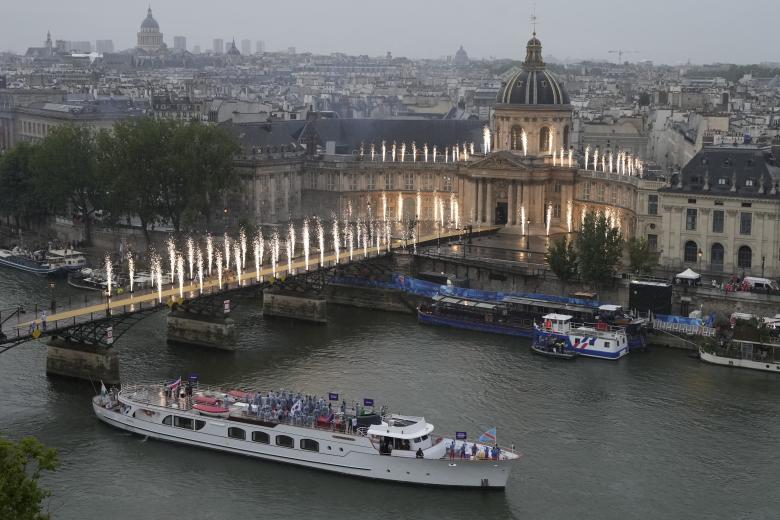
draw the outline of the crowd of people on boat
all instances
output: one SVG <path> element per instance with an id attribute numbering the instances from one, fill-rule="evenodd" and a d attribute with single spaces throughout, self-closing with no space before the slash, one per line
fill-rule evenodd
<path id="1" fill-rule="evenodd" d="M 461 460 L 476 460 L 480 459 L 487 460 L 499 460 L 501 453 L 501 448 L 497 445 L 492 446 L 484 445 L 481 451 L 477 443 L 473 443 L 469 446 L 469 442 L 461 442 L 459 449 L 454 439 L 450 444 L 446 446 L 446 454 L 451 460 L 455 460 L 458 455 Z"/>
<path id="2" fill-rule="evenodd" d="M 255 416 L 263 420 L 289 423 L 300 426 L 315 427 L 330 427 L 352 433 L 357 430 L 357 416 L 364 415 L 367 411 L 357 403 L 353 403 L 350 410 L 345 399 L 334 407 L 333 401 L 314 395 L 306 395 L 286 390 L 279 391 L 271 391 L 265 394 L 257 393 L 246 393 L 244 401 L 247 406 L 247 414 Z"/>

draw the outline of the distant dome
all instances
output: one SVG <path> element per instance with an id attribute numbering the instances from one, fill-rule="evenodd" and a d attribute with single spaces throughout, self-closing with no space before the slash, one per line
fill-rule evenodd
<path id="1" fill-rule="evenodd" d="M 507 104 L 530 105 L 570 105 L 569 95 L 554 74 L 546 70 L 546 66 L 542 59 L 542 46 L 535 33 L 528 42 L 526 59 L 521 70 L 514 74 L 500 91 L 497 99 L 498 103 Z"/>
<path id="2" fill-rule="evenodd" d="M 151 8 L 148 8 L 147 15 L 143 21 L 141 25 L 141 30 L 159 30 L 159 25 L 157 21 L 153 17 Z"/>

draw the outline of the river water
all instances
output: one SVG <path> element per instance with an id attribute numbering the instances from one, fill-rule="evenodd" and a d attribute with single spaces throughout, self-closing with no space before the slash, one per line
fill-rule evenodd
<path id="1" fill-rule="evenodd" d="M 357 399 L 371 397 L 398 412 L 425 415 L 442 435 L 465 429 L 473 439 L 490 426 L 497 426 L 500 444 L 513 444 L 524 453 L 503 493 L 420 488 L 372 482 L 143 439 L 100 424 L 91 412 L 90 384 L 45 377 L 45 347 L 31 342 L 0 355 L 0 433 L 13 438 L 32 434 L 59 451 L 63 467 L 43 480 L 53 494 L 48 506 L 54 519 L 137 519 L 175 517 L 199 519 L 287 518 L 344 518 L 449 519 L 500 518 L 535 519 L 780 518 L 780 449 L 780 376 L 706 365 L 688 356 L 688 352 L 660 349 L 631 355 L 618 362 L 584 359 L 562 362 L 532 356 L 525 340 L 421 326 L 413 316 L 331 307 L 331 322 L 325 326 L 262 318 L 256 302 L 244 301 L 234 315 L 240 325 L 239 347 L 235 353 L 166 345 L 163 314 L 150 317 L 118 341 L 123 382 L 171 379 L 197 371 L 202 382 L 267 389 L 281 387 L 321 394 L 332 391 Z M 0 268 L 0 310 L 20 302 L 44 301 L 54 292 L 59 302 L 84 295 L 26 274 Z"/>

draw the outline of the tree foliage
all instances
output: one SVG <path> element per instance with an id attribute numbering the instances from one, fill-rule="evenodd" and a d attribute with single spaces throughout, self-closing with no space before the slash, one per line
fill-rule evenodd
<path id="1" fill-rule="evenodd" d="M 107 190 L 107 184 L 97 164 L 97 146 L 94 132 L 89 127 L 64 125 L 54 128 L 44 140 L 37 146 L 32 162 L 34 173 L 38 180 L 39 188 L 42 194 L 53 202 L 55 210 L 62 214 L 71 209 L 83 223 L 85 241 L 89 244 L 92 238 L 92 221 L 97 210 L 103 207 Z"/>
<path id="2" fill-rule="evenodd" d="M 28 226 L 33 222 L 37 222 L 47 217 L 50 213 L 50 201 L 40 188 L 41 184 L 33 174 L 32 163 L 33 156 L 36 152 L 36 147 L 28 143 L 22 143 L 0 156 L 0 187 L 0 216 L 11 217 L 16 227 Z"/>
<path id="3" fill-rule="evenodd" d="M 7 519 L 30 520 L 39 520 L 48 519 L 49 515 L 42 511 L 42 501 L 51 494 L 39 486 L 39 479 L 43 471 L 55 471 L 59 464 L 57 454 L 54 449 L 48 448 L 32 437 L 25 437 L 17 443 L 0 437 L 0 518 Z"/>
<path id="4" fill-rule="evenodd" d="M 564 282 L 568 281 L 576 277 L 578 272 L 577 253 L 574 247 L 573 241 L 569 241 L 565 236 L 554 241 L 547 251 L 546 260 L 550 268 L 559 279 Z"/>
<path id="5" fill-rule="evenodd" d="M 651 250 L 647 241 L 644 237 L 633 237 L 627 241 L 627 247 L 629 262 L 631 268 L 633 272 L 641 274 L 650 274 L 657 264 L 657 254 Z"/>
<path id="6" fill-rule="evenodd" d="M 621 258 L 623 245 L 623 238 L 621 233 L 617 228 L 611 227 L 606 215 L 589 212 L 585 216 L 581 231 L 576 240 L 575 245 L 577 252 L 579 269 L 581 277 L 584 281 L 595 284 L 601 284 L 613 278 Z"/>

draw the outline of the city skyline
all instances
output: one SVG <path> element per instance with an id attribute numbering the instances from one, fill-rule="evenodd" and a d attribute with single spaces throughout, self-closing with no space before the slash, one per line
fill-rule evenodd
<path id="1" fill-rule="evenodd" d="M 472 58 L 522 58 L 524 45 L 531 31 L 531 2 L 518 3 L 496 0 L 486 5 L 484 21 L 465 25 L 462 21 L 475 19 L 465 11 L 452 8 L 451 3 L 435 0 L 422 6 L 405 0 L 398 0 L 379 24 L 374 16 L 359 14 L 361 5 L 353 0 L 342 0 L 326 5 L 314 2 L 304 6 L 305 18 L 292 18 L 288 9 L 278 6 L 243 6 L 239 17 L 234 9 L 214 10 L 214 6 L 202 0 L 173 0 L 163 4 L 151 5 L 169 47 L 173 47 L 173 35 L 186 36 L 189 45 L 208 49 L 215 38 L 239 42 L 244 39 L 267 41 L 268 50 L 279 50 L 295 47 L 301 52 L 382 55 L 389 51 L 394 55 L 415 58 L 436 58 L 453 55 L 461 44 Z M 616 61 L 617 54 L 608 51 L 624 50 L 624 61 L 652 60 L 657 63 L 755 63 L 780 61 L 764 36 L 772 33 L 772 21 L 780 11 L 775 2 L 760 0 L 752 4 L 754 12 L 766 15 L 755 17 L 750 26 L 734 26 L 719 7 L 731 6 L 720 0 L 703 12 L 696 4 L 661 0 L 652 11 L 642 14 L 643 25 L 636 27 L 635 5 L 614 6 L 605 0 L 594 0 L 585 5 L 567 5 L 561 0 L 552 0 L 536 7 L 539 37 L 545 45 L 544 54 L 562 61 L 575 61 L 589 59 Z M 15 23 L 0 24 L 0 50 L 23 53 L 27 47 L 40 46 L 48 29 L 55 39 L 93 41 L 111 38 L 117 51 L 134 47 L 137 26 L 143 19 L 148 3 L 104 4 L 95 0 L 79 0 L 66 6 L 49 0 L 35 0 L 27 3 L 7 6 L 5 20 Z M 93 19 L 101 20 L 99 30 Z M 728 35 L 728 45 L 724 45 L 724 35 Z M 667 15 L 674 6 L 674 17 Z"/>

